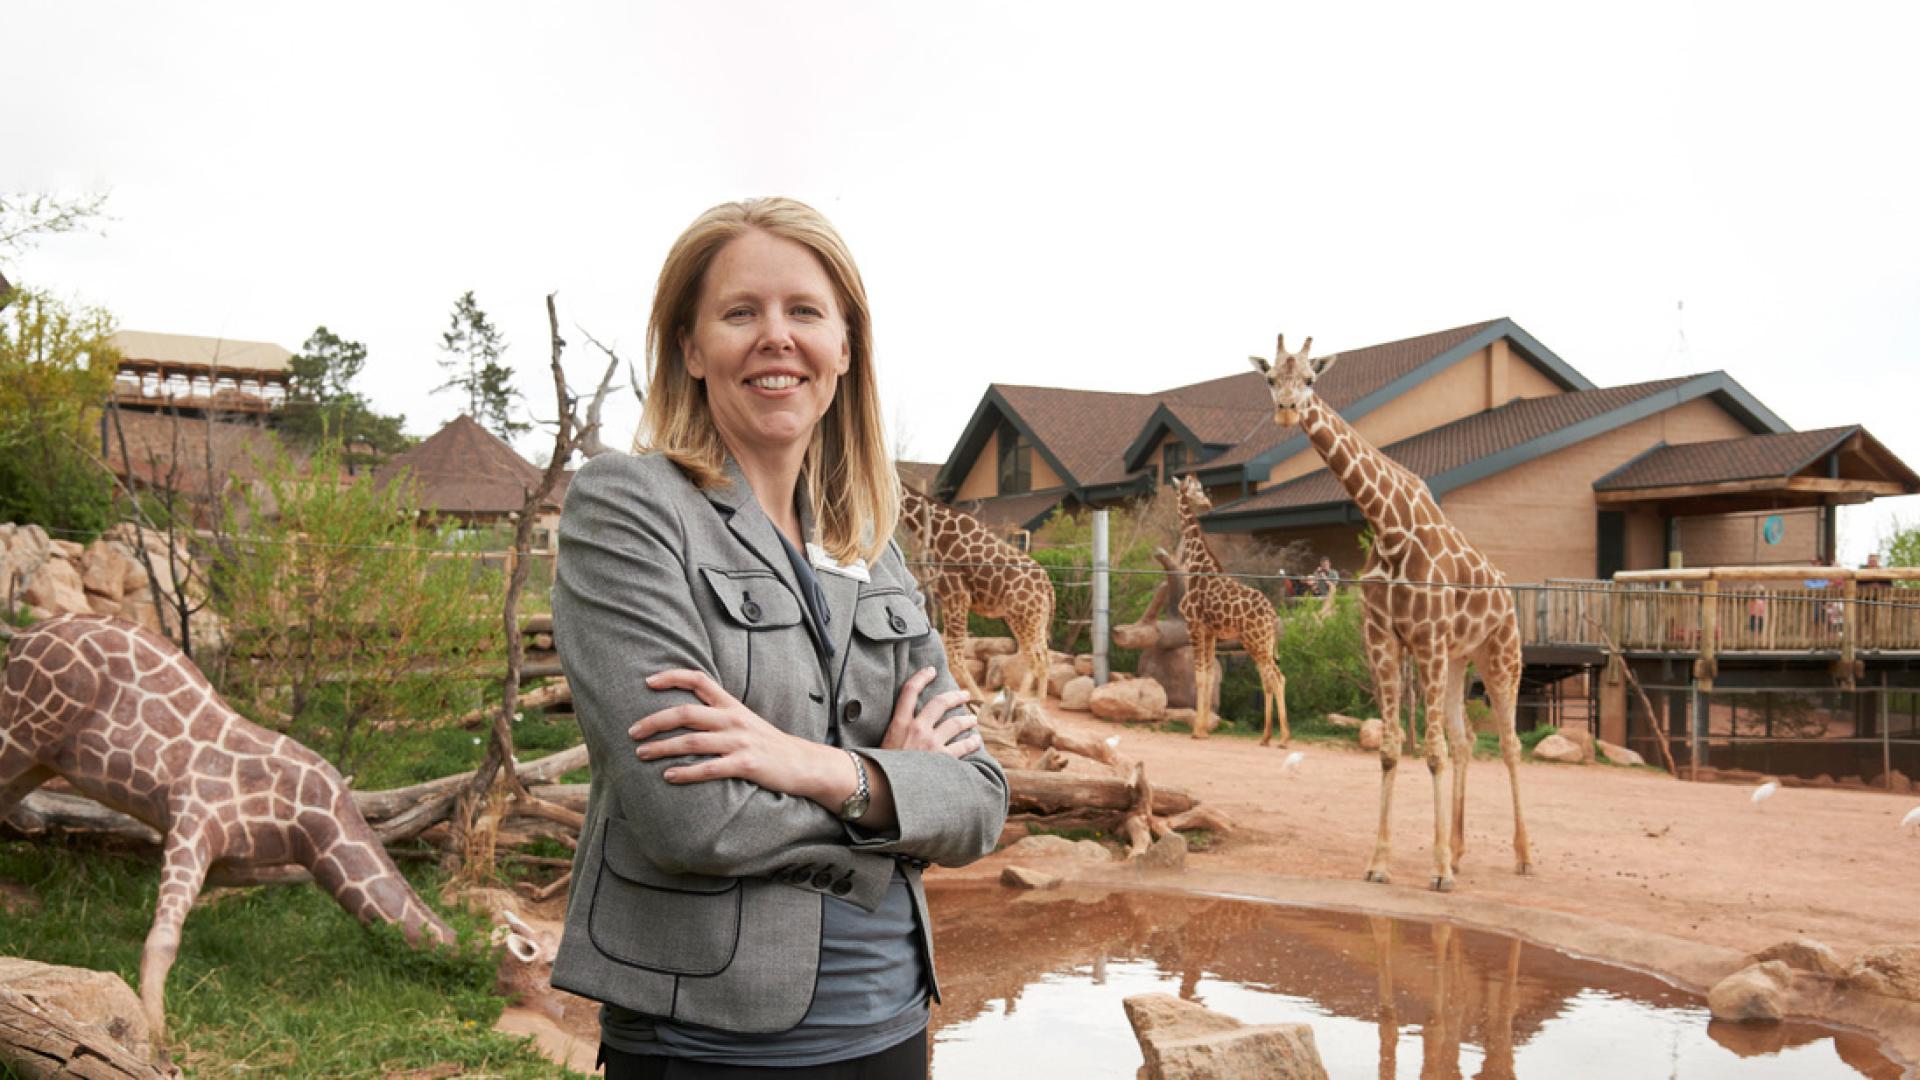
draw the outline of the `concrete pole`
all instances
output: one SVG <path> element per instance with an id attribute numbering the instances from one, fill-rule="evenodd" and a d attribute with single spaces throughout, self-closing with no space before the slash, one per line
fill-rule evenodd
<path id="1" fill-rule="evenodd" d="M 1096 686 L 1106 685 L 1109 680 L 1109 547 L 1108 510 L 1098 509 L 1093 512 L 1092 529 L 1092 554 L 1093 566 L 1091 628 L 1094 672 L 1093 677 Z"/>

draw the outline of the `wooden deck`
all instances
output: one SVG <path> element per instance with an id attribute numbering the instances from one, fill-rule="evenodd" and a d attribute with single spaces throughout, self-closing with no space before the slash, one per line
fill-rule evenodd
<path id="1" fill-rule="evenodd" d="M 1527 647 L 1565 647 L 1659 653 L 1838 654 L 1920 652 L 1920 589 L 1868 584 L 1845 590 L 1838 581 L 1823 589 L 1779 589 L 1747 583 L 1717 582 L 1673 585 L 1625 584 L 1603 581 L 1559 581 L 1513 588 L 1523 637 Z"/>

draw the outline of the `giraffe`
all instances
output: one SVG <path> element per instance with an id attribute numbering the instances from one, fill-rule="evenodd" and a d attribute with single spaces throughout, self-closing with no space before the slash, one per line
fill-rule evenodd
<path id="1" fill-rule="evenodd" d="M 213 865 L 260 866 L 297 863 L 363 924 L 378 919 L 399 925 L 411 942 L 451 943 L 455 933 L 411 890 L 358 810 L 335 767 L 298 742 L 252 724 L 224 703 L 195 666 L 171 642 L 129 622 L 107 616 L 64 616 L 43 621 L 14 636 L 0 689 L 0 819 L 37 786 L 57 775 L 78 791 L 163 833 L 163 870 L 157 911 L 142 952 L 139 993 L 157 1043 L 164 1038 L 164 985 L 179 948 L 181 924 Z"/>
<path id="2" fill-rule="evenodd" d="M 982 704 L 986 698 L 966 666 L 967 613 L 1004 618 L 1027 662 L 1028 674 L 1018 692 L 1022 696 L 1046 697 L 1050 664 L 1049 631 L 1056 601 L 1050 579 L 1038 562 L 1001 539 L 973 516 L 936 501 L 911 488 L 902 487 L 902 521 L 919 540 L 925 559 L 931 562 L 922 583 L 939 602 L 943 639 L 954 678 Z"/>
<path id="3" fill-rule="evenodd" d="M 1227 576 L 1204 537 L 1198 518 L 1213 505 L 1197 480 L 1190 475 L 1181 478 L 1176 486 L 1182 530 L 1176 561 L 1187 577 L 1187 589 L 1178 606 L 1193 642 L 1197 708 L 1192 737 L 1206 738 L 1218 721 L 1212 692 L 1217 640 L 1237 638 L 1257 668 L 1265 699 L 1261 745 L 1270 745 L 1276 712 L 1283 746 L 1291 742 L 1285 702 L 1285 680 L 1273 655 L 1278 637 L 1278 623 L 1272 603 L 1263 593 Z"/>
<path id="4" fill-rule="evenodd" d="M 1373 537 L 1366 564 L 1356 581 L 1363 599 L 1365 645 L 1384 724 L 1379 829 L 1366 880 L 1384 883 L 1390 880 L 1390 811 L 1402 740 L 1399 718 L 1402 658 L 1410 656 L 1419 671 L 1426 708 L 1425 755 L 1433 783 L 1435 809 L 1432 889 L 1449 892 L 1463 852 L 1466 780 L 1472 742 L 1463 718 L 1467 662 L 1472 661 L 1487 689 L 1512 792 L 1516 872 L 1532 872 L 1519 781 L 1520 744 L 1515 731 L 1515 706 L 1522 669 L 1522 648 L 1513 600 L 1504 575 L 1447 520 L 1424 481 L 1371 446 L 1311 389 L 1315 380 L 1335 364 L 1337 354 L 1309 360 L 1311 337 L 1298 352 L 1288 352 L 1280 335 L 1275 361 L 1249 357 L 1268 383 L 1278 425 L 1299 426 L 1372 527 Z M 1457 763 L 1448 792 L 1449 761 Z"/>

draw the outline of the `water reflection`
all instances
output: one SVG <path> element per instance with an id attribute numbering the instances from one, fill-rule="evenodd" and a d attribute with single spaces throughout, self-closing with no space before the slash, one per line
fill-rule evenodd
<path id="1" fill-rule="evenodd" d="M 994 887 L 945 885 L 932 895 L 944 1002 L 933 1014 L 934 1078 L 943 1080 L 1010 1075 L 1130 1077 L 1142 1061 L 1119 1001 L 1137 993 L 1172 992 L 1251 1024 L 1307 1022 L 1332 1077 L 1426 1078 L 1605 1077 L 1859 1077 L 1895 1080 L 1902 1072 L 1864 1036 L 1797 1023 L 1762 1029 L 1709 1023 L 1703 1000 L 1656 979 L 1454 926 L 1285 908 L 1252 902 L 1133 891 L 1013 893 Z"/>

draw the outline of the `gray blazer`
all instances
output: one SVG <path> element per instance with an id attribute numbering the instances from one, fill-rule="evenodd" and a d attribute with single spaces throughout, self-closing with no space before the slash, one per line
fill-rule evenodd
<path id="1" fill-rule="evenodd" d="M 961 866 L 992 851 L 1005 820 L 1008 784 L 999 765 L 982 750 L 959 760 L 939 752 L 879 750 L 899 688 L 913 671 L 931 665 L 940 670 L 927 696 L 955 687 L 910 575 L 891 546 L 864 582 L 839 572 L 816 571 L 828 608 L 832 662 L 824 662 L 782 542 L 732 462 L 732 485 L 703 493 L 663 456 L 607 453 L 590 460 L 570 486 L 561 520 L 553 604 L 555 640 L 590 754 L 592 780 L 585 825 L 576 855 L 566 925 L 551 974 L 554 987 L 674 1021 L 746 1033 L 774 1033 L 796 1026 L 810 1008 L 818 961 L 823 893 L 874 910 L 899 865 L 910 885 L 930 964 L 933 946 L 919 870 L 930 862 Z M 627 729 L 634 721 L 693 695 L 650 690 L 644 677 L 673 667 L 703 670 L 768 722 L 813 741 L 827 741 L 829 707 L 837 708 L 843 745 L 860 748 L 891 784 L 898 820 L 897 836 L 859 834 L 814 802 L 732 779 L 673 786 L 660 777 L 666 767 L 692 758 L 638 761 Z"/>

